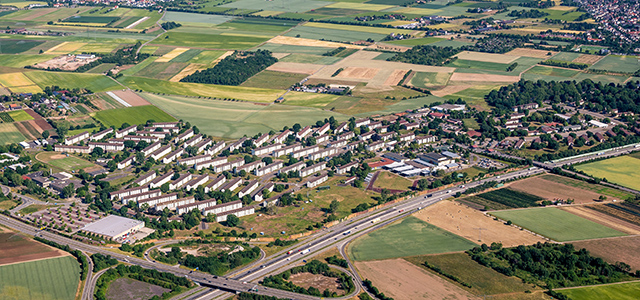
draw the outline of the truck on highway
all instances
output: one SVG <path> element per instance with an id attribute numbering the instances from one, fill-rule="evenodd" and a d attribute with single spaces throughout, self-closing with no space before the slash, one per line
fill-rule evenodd
<path id="1" fill-rule="evenodd" d="M 300 252 L 302 255 L 303 255 L 310 252 L 310 249 L 306 249 Z"/>
<path id="2" fill-rule="evenodd" d="M 289 251 L 288 250 L 287 255 L 291 255 L 289 254 L 293 253 L 293 251 Z"/>
<path id="3" fill-rule="evenodd" d="M 351 230 L 350 230 L 343 232 L 343 235 L 347 235 L 351 233 Z"/>
<path id="4" fill-rule="evenodd" d="M 374 224 L 380 221 L 380 218 L 376 218 L 372 220 L 371 223 Z"/>

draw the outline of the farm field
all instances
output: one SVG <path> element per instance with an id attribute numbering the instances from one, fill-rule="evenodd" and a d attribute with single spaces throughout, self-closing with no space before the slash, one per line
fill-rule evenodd
<path id="1" fill-rule="evenodd" d="M 608 187 L 598 184 L 591 184 L 583 181 L 561 176 L 554 175 L 550 174 L 541 175 L 540 178 L 546 180 L 581 189 L 604 195 L 621 199 L 626 199 L 632 196 L 630 193 Z"/>
<path id="2" fill-rule="evenodd" d="M 0 42 L 1 46 L 0 54 L 14 54 L 21 53 L 40 45 L 44 43 L 44 41 L 36 40 L 12 40 L 2 39 Z"/>
<path id="3" fill-rule="evenodd" d="M 354 42 L 362 40 L 372 39 L 378 41 L 384 38 L 388 34 L 372 32 L 366 32 L 350 30 L 337 29 L 333 27 L 331 28 L 327 28 L 311 26 L 299 26 L 284 34 L 288 37 L 295 37 L 299 35 L 301 38 L 315 40 L 321 40 L 321 39 L 333 41 L 346 42 Z M 374 28 L 376 27 L 362 27 L 364 28 Z M 363 26 L 350 26 L 353 27 L 361 27 Z M 335 25 L 333 24 L 325 24 L 328 25 Z"/>
<path id="4" fill-rule="evenodd" d="M 198 23 L 215 24 L 213 25 L 221 24 L 234 19 L 235 18 L 231 16 L 213 15 L 202 14 L 196 13 L 191 13 L 171 11 L 167 11 L 167 12 L 162 19 L 164 21 L 172 21 L 180 23 Z"/>
<path id="5" fill-rule="evenodd" d="M 591 66 L 590 69 L 601 70 L 605 70 L 613 72 L 629 73 L 633 73 L 639 69 L 640 69 L 640 64 L 637 58 L 633 56 L 622 56 L 608 55 L 600 60 L 596 63 Z"/>
<path id="6" fill-rule="evenodd" d="M 528 209 L 511 210 L 491 212 L 491 214 L 505 220 L 509 220 L 516 224 L 532 231 L 560 242 L 622 236 L 627 235 L 622 232 L 613 229 L 593 222 L 556 208 L 532 208 Z"/>
<path id="7" fill-rule="evenodd" d="M 80 269 L 77 261 L 74 257 L 68 256 L 54 258 L 8 265 L 0 266 L 0 298 L 7 299 L 14 299 L 37 300 L 43 299 L 60 300 L 74 299 L 80 278 Z M 18 294 L 19 298 L 14 298 Z"/>
<path id="8" fill-rule="evenodd" d="M 527 70 L 527 74 L 533 74 L 549 76 L 566 77 L 570 77 L 574 76 L 580 72 L 576 70 L 572 70 L 568 69 L 558 68 L 543 66 L 535 66 L 528 71 Z"/>
<path id="9" fill-rule="evenodd" d="M 586 287 L 571 289 L 564 289 L 559 292 L 573 299 L 607 300 L 627 300 L 638 299 L 640 296 L 640 282 L 633 282 L 629 283 L 624 283 L 600 286 Z"/>
<path id="10" fill-rule="evenodd" d="M 610 239 L 586 241 L 580 241 L 571 243 L 578 249 L 583 248 L 588 250 L 592 255 L 603 258 L 606 261 L 613 264 L 620 261 L 629 264 L 633 270 L 640 270 L 640 258 L 636 255 L 640 250 L 640 236 L 630 236 L 628 237 L 610 238 Z M 616 251 L 611 251 L 612 249 L 616 249 Z"/>
<path id="11" fill-rule="evenodd" d="M 90 74 L 67 73 L 62 72 L 34 71 L 24 73 L 29 79 L 36 83 L 39 87 L 44 88 L 48 86 L 59 86 L 66 89 L 83 88 L 95 92 L 106 91 L 123 88 L 113 80 L 104 75 Z"/>
<path id="12" fill-rule="evenodd" d="M 33 117 L 23 110 L 18 110 L 16 111 L 9 111 L 8 114 L 15 122 L 18 122 L 31 120 L 35 119 Z"/>
<path id="13" fill-rule="evenodd" d="M 436 275 L 410 263 L 402 259 L 391 259 L 387 260 L 360 262 L 356 262 L 355 265 L 363 279 L 368 279 L 372 281 L 373 285 L 386 295 L 395 299 L 468 299 L 476 299 L 473 295 L 452 283 L 445 280 Z"/>
<path id="14" fill-rule="evenodd" d="M 469 288 L 462 288 L 476 295 L 491 295 L 513 293 L 523 293 L 527 290 L 536 290 L 534 285 L 524 283 L 519 279 L 515 277 L 506 276 L 490 268 L 483 266 L 475 261 L 466 253 L 453 253 L 449 254 L 443 254 L 418 256 L 403 258 L 421 268 L 428 269 L 424 265 L 425 261 L 432 265 L 437 266 L 445 272 L 459 278 L 473 287 Z"/>
<path id="15" fill-rule="evenodd" d="M 612 228 L 630 235 L 640 235 L 640 225 L 634 224 L 617 217 L 598 210 L 590 209 L 593 207 L 602 207 L 602 205 L 596 205 L 592 206 L 567 206 L 560 208 L 563 210 L 571 213 L 578 216 L 605 226 Z"/>
<path id="16" fill-rule="evenodd" d="M 55 257 L 68 255 L 68 253 L 45 245 L 24 237 L 20 234 L 16 234 L 5 230 L 0 230 L 0 265 L 10 264 Z"/>
<path id="17" fill-rule="evenodd" d="M 36 157 L 36 159 L 50 165 L 65 171 L 73 171 L 82 170 L 97 166 L 92 163 L 83 159 L 73 156 L 68 156 L 61 154 L 53 152 L 45 152 L 39 153 Z"/>
<path id="18" fill-rule="evenodd" d="M 253 135 L 260 132 L 264 133 L 273 130 L 279 130 L 288 124 L 299 123 L 303 126 L 313 124 L 318 120 L 333 116 L 339 120 L 347 120 L 348 116 L 312 108 L 283 105 L 264 106 L 252 103 L 214 100 L 190 98 L 177 96 L 162 96 L 142 93 L 142 97 L 178 119 L 187 119 L 205 133 L 226 138 L 239 138 L 246 134 Z"/>
<path id="19" fill-rule="evenodd" d="M 225 34 L 216 35 L 208 34 L 170 31 L 161 35 L 161 36 L 151 42 L 153 44 L 177 46 L 186 47 L 200 47 L 212 50 L 220 49 L 237 50 L 244 50 L 256 46 L 261 43 L 267 41 L 270 37 L 241 35 Z"/>
<path id="20" fill-rule="evenodd" d="M 329 65 L 341 60 L 341 58 L 335 57 L 331 57 L 316 55 L 302 54 L 298 54 L 294 53 L 286 56 L 278 60 L 281 62 L 303 63 L 316 64 Z"/>
<path id="21" fill-rule="evenodd" d="M 279 72 L 265 70 L 248 79 L 239 86 L 254 87 L 259 88 L 282 89 L 287 89 L 294 84 L 299 82 L 307 76 L 302 74 Z"/>
<path id="22" fill-rule="evenodd" d="M 24 66 L 31 65 L 49 60 L 55 57 L 55 55 L 47 55 L 43 54 L 39 55 L 26 55 L 22 54 L 18 55 L 0 55 L 0 65 L 3 66 L 18 68 L 23 68 Z"/>
<path id="23" fill-rule="evenodd" d="M 605 178 L 610 182 L 622 185 L 636 190 L 640 189 L 640 181 L 637 179 L 640 178 L 640 159 L 629 156 L 622 156 L 608 159 L 579 165 L 575 167 L 578 171 L 583 171 L 587 174 L 601 178 Z"/>
<path id="24" fill-rule="evenodd" d="M 585 190 L 579 188 L 548 180 L 543 175 L 530 178 L 509 183 L 509 188 L 515 190 L 534 195 L 552 201 L 555 199 L 561 199 L 565 200 L 570 199 L 574 199 L 576 204 L 588 203 L 592 203 L 597 200 L 601 194 Z"/>
<path id="25" fill-rule="evenodd" d="M 153 120 L 156 122 L 172 122 L 176 120 L 175 118 L 162 111 L 161 109 L 151 105 L 147 105 L 145 106 L 140 106 L 100 111 L 93 114 L 94 118 L 107 127 L 111 126 L 120 127 L 124 122 L 132 125 L 144 124 L 148 120 Z"/>
<path id="26" fill-rule="evenodd" d="M 422 88 L 437 87 L 442 87 L 446 86 L 451 75 L 450 73 L 443 73 L 421 72 L 417 72 L 411 79 L 410 83 L 414 86 Z"/>
<path id="27" fill-rule="evenodd" d="M 324 107 L 340 98 L 341 97 L 337 95 L 327 94 L 307 93 L 301 92 L 288 92 L 284 97 L 284 104 L 286 105 L 301 106 L 321 108 Z"/>
<path id="28" fill-rule="evenodd" d="M 0 125 L 0 144 L 4 145 L 14 143 L 18 143 L 26 140 L 26 138 L 16 127 L 13 123 L 4 123 Z"/>
<path id="29" fill-rule="evenodd" d="M 543 239 L 513 226 L 508 226 L 477 210 L 453 201 L 442 201 L 434 205 L 429 206 L 414 214 L 415 217 L 472 241 L 489 245 L 494 242 L 502 243 L 504 247 L 511 247 L 521 245 L 527 245 L 545 241 Z M 483 228 L 481 231 L 477 228 Z"/>
<path id="30" fill-rule="evenodd" d="M 411 46 L 422 45 L 426 45 L 430 44 L 444 40 L 445 39 L 433 37 L 427 37 L 425 38 L 419 38 L 402 40 L 392 41 L 385 41 L 385 43 L 392 44 L 392 45 Z"/>
<path id="31" fill-rule="evenodd" d="M 320 1 L 316 1 L 294 0 L 286 3 L 275 1 L 269 2 L 257 0 L 240 0 L 229 3 L 221 5 L 221 7 L 256 10 L 259 9 L 263 10 L 280 11 L 289 12 L 300 13 L 319 8 L 334 2 Z"/>
<path id="32" fill-rule="evenodd" d="M 360 237 L 351 244 L 348 249 L 349 256 L 356 261 L 361 261 L 393 258 L 429 254 L 462 251 L 468 250 L 476 245 L 470 241 L 459 236 L 452 234 L 437 227 L 429 224 L 415 217 L 411 216 L 398 222 Z"/>
<path id="33" fill-rule="evenodd" d="M 522 208 L 527 207 L 536 206 L 544 199 L 540 197 L 528 193 L 517 191 L 513 189 L 507 188 L 500 189 L 488 192 L 482 193 L 473 197 L 483 198 L 490 203 L 496 203 L 499 205 L 505 206 L 509 208 Z"/>

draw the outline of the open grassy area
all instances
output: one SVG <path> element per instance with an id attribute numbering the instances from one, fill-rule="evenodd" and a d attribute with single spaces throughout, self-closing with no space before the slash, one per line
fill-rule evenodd
<path id="1" fill-rule="evenodd" d="M 90 162 L 72 155 L 67 156 L 54 152 L 42 152 L 37 155 L 36 159 L 40 161 L 65 171 L 79 170 L 95 166 L 94 164 Z"/>
<path id="2" fill-rule="evenodd" d="M 445 39 L 433 37 L 427 37 L 425 38 L 421 38 L 411 39 L 392 41 L 386 41 L 385 43 L 396 45 L 409 46 L 409 47 L 419 45 L 425 45 L 430 44 L 444 40 Z"/>
<path id="3" fill-rule="evenodd" d="M 359 238 L 352 243 L 348 249 L 349 256 L 354 260 L 359 261 L 383 259 L 430 254 L 460 251 L 468 250 L 476 245 L 470 241 L 422 221 L 417 218 L 410 216 L 399 222 L 373 232 Z"/>
<path id="4" fill-rule="evenodd" d="M 16 111 L 11 111 L 7 112 L 10 117 L 16 122 L 31 120 L 35 119 L 23 110 L 18 110 Z"/>
<path id="5" fill-rule="evenodd" d="M 383 33 L 349 30 L 345 29 L 361 29 L 359 27 L 371 29 L 379 29 L 375 27 L 353 26 L 333 24 L 317 23 L 312 24 L 333 25 L 337 26 L 326 27 L 306 26 L 299 26 L 286 33 L 285 36 L 295 37 L 299 36 L 303 38 L 319 40 L 323 39 L 325 40 L 341 42 L 354 42 L 362 40 L 372 39 L 378 41 L 389 35 Z M 336 27 L 338 26 L 347 26 L 345 27 Z M 387 28 L 378 28 L 382 30 Z M 355 27 L 357 28 L 350 28 Z"/>
<path id="6" fill-rule="evenodd" d="M 253 76 L 246 81 L 241 84 L 241 86 L 261 88 L 278 89 L 287 89 L 294 84 L 299 82 L 307 76 L 306 74 L 289 73 L 273 71 L 265 70 Z"/>
<path id="7" fill-rule="evenodd" d="M 622 156 L 576 166 L 576 170 L 583 171 L 590 175 L 601 178 L 606 178 L 608 181 L 628 187 L 633 189 L 640 190 L 640 181 L 637 179 L 640 178 L 640 159 L 629 156 Z"/>
<path id="8" fill-rule="evenodd" d="M 607 300 L 632 300 L 640 298 L 640 282 L 632 282 L 630 283 L 624 283 L 607 285 L 560 290 L 559 292 L 567 296 L 571 299 Z"/>
<path id="9" fill-rule="evenodd" d="M 66 256 L 57 258 L 0 266 L 0 298 L 5 299 L 12 299 L 39 300 L 43 299 L 60 300 L 74 299 L 78 288 L 80 268 L 75 258 L 70 256 Z"/>
<path id="10" fill-rule="evenodd" d="M 454 61 L 445 66 L 466 69 L 477 69 L 495 71 L 500 71 L 505 72 L 509 64 L 498 63 L 492 62 L 476 61 L 470 60 L 458 59 Z"/>
<path id="11" fill-rule="evenodd" d="M 407 190 L 412 187 L 413 181 L 410 180 L 403 177 L 390 172 L 381 172 L 374 184 L 375 187 L 392 190 Z"/>
<path id="12" fill-rule="evenodd" d="M 156 122 L 171 122 L 177 120 L 157 107 L 150 105 L 143 106 L 131 107 L 107 110 L 97 112 L 93 115 L 95 119 L 99 121 L 107 127 L 112 126 L 120 127 L 124 122 L 133 125 L 143 124 L 148 120 L 153 120 Z"/>
<path id="13" fill-rule="evenodd" d="M 534 66 L 534 67 L 527 71 L 527 73 L 534 74 L 551 76 L 566 77 L 571 77 L 579 73 L 579 71 L 575 70 L 560 68 L 549 67 L 543 66 Z"/>
<path id="14" fill-rule="evenodd" d="M 17 129 L 13 123 L 4 123 L 0 125 L 0 144 L 8 144 L 21 142 L 26 140 L 26 137 Z"/>
<path id="15" fill-rule="evenodd" d="M 518 225 L 537 233 L 557 241 L 565 241 L 580 240 L 609 237 L 623 236 L 627 235 L 621 232 L 561 210 L 557 208 L 530 208 L 532 209 L 509 210 L 492 212 L 490 213 L 504 220 L 509 220 Z"/>
<path id="16" fill-rule="evenodd" d="M 330 94 L 304 93 L 303 92 L 289 92 L 284 96 L 285 101 L 283 103 L 287 105 L 302 106 L 322 108 L 333 102 L 337 100 L 341 96 Z"/>
<path id="17" fill-rule="evenodd" d="M 446 86 L 448 82 L 451 75 L 450 73 L 445 73 L 423 72 L 417 72 L 411 79 L 410 83 L 414 86 L 422 88 L 437 87 L 442 87 Z"/>
<path id="18" fill-rule="evenodd" d="M 270 37 L 257 36 L 241 35 L 223 34 L 217 35 L 197 33 L 191 33 L 170 31 L 163 34 L 158 38 L 150 43 L 152 44 L 156 44 L 177 46 L 184 47 L 200 47 L 212 49 L 244 50 L 255 46 L 263 42 L 267 41 Z"/>
<path id="19" fill-rule="evenodd" d="M 93 92 L 98 92 L 118 89 L 123 88 L 113 80 L 104 75 L 76 73 L 58 72 L 32 71 L 34 72 L 26 72 L 25 75 L 39 86 L 43 88 L 50 86 L 58 86 L 62 88 L 71 89 L 78 88 L 87 89 Z"/>
<path id="20" fill-rule="evenodd" d="M 0 39 L 0 49 L 1 47 L 0 54 L 15 54 L 20 53 L 26 51 L 45 42 L 44 41 L 34 40 L 14 40 Z"/>
<path id="21" fill-rule="evenodd" d="M 430 264 L 438 267 L 447 273 L 456 276 L 473 287 L 467 289 L 477 295 L 487 295 L 522 292 L 532 289 L 531 285 L 524 284 L 522 281 L 515 277 L 506 276 L 490 268 L 483 266 L 471 259 L 467 253 L 454 253 L 450 254 L 430 255 L 408 257 L 404 259 L 425 269 L 430 270 L 424 266 L 425 260 Z"/>
<path id="22" fill-rule="evenodd" d="M 332 3 L 333 2 L 321 1 L 294 0 L 285 2 L 277 1 L 246 0 L 241 0 L 221 5 L 221 7 L 244 9 L 252 9 L 257 10 L 257 9 L 274 11 L 295 12 L 300 12 L 300 13 L 315 9 Z"/>
<path id="23" fill-rule="evenodd" d="M 634 56 L 624 56 L 608 55 L 590 67 L 590 69 L 607 70 L 612 72 L 633 73 L 639 69 L 640 69 L 640 63 L 638 59 Z"/>

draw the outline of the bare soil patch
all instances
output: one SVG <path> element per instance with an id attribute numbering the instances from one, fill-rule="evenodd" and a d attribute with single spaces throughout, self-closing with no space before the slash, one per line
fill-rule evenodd
<path id="1" fill-rule="evenodd" d="M 577 249 L 586 248 L 591 254 L 602 258 L 609 263 L 622 262 L 629 264 L 632 268 L 632 270 L 640 270 L 640 256 L 637 254 L 640 253 L 640 236 L 631 236 L 629 237 L 622 237 L 605 239 L 581 241 L 572 243 Z"/>
<path id="2" fill-rule="evenodd" d="M 555 182 L 546 180 L 540 177 L 535 177 L 523 180 L 522 180 L 509 184 L 510 188 L 520 191 L 535 195 L 552 201 L 556 199 L 561 199 L 566 200 L 570 198 L 575 200 L 575 204 L 589 203 L 593 203 L 599 198 L 600 194 L 574 187 L 569 186 Z"/>
<path id="3" fill-rule="evenodd" d="M 277 36 L 268 41 L 268 43 L 272 43 L 290 45 L 308 46 L 321 47 L 326 47 L 335 48 L 342 47 L 356 49 L 360 49 L 365 48 L 362 46 L 332 42 L 315 40 L 311 39 L 299 38 L 283 36 Z"/>
<path id="4" fill-rule="evenodd" d="M 469 88 L 474 87 L 471 85 L 448 85 L 442 89 L 431 91 L 432 94 L 436 96 L 441 97 L 459 92 Z"/>
<path id="5" fill-rule="evenodd" d="M 312 74 L 324 67 L 323 65 L 311 64 L 300 63 L 282 62 L 278 62 L 273 65 L 267 68 L 267 70 L 291 73 L 308 74 Z"/>
<path id="6" fill-rule="evenodd" d="M 43 259 L 68 255 L 68 253 L 25 238 L 18 234 L 12 232 L 4 231 L 0 235 L 0 265 L 10 264 Z"/>
<path id="7" fill-rule="evenodd" d="M 573 60 L 573 62 L 580 63 L 588 64 L 590 65 L 594 64 L 598 61 L 604 57 L 602 56 L 586 54 L 584 54 Z"/>
<path id="8" fill-rule="evenodd" d="M 565 207 L 561 208 L 561 209 L 584 218 L 628 234 L 635 235 L 640 235 L 640 226 L 636 225 L 606 214 L 590 209 L 584 206 L 573 206 L 571 207 Z"/>
<path id="9" fill-rule="evenodd" d="M 118 91 L 113 91 L 114 94 L 122 99 L 132 106 L 139 106 L 150 105 L 150 103 L 146 100 L 134 92 L 130 90 L 116 90 Z"/>
<path id="10" fill-rule="evenodd" d="M 513 226 L 508 226 L 479 211 L 462 204 L 451 201 L 442 201 L 434 205 L 425 208 L 414 215 L 420 219 L 434 225 L 475 242 L 489 244 L 496 242 L 502 243 L 504 247 L 508 247 L 533 244 L 539 242 L 543 242 L 543 239 L 528 232 Z"/>
<path id="11" fill-rule="evenodd" d="M 344 294 L 344 290 L 339 289 L 340 284 L 336 278 L 328 277 L 321 274 L 301 273 L 290 275 L 289 281 L 293 283 L 298 286 L 303 287 L 307 289 L 312 286 L 316 288 L 321 291 L 325 291 L 327 289 L 340 295 Z"/>
<path id="12" fill-rule="evenodd" d="M 379 69 L 372 68 L 356 67 L 347 67 L 335 77 L 340 78 L 344 78 L 367 79 L 371 79 L 381 70 Z"/>
<path id="13" fill-rule="evenodd" d="M 518 56 L 522 56 L 538 58 L 548 58 L 558 53 L 559 52 L 553 51 L 544 50 L 525 48 L 518 48 L 506 53 L 507 55 Z M 553 55 L 547 55 L 550 51 Z"/>
<path id="14" fill-rule="evenodd" d="M 35 68 L 44 69 L 57 69 L 69 71 L 73 71 L 77 69 L 81 66 L 88 64 L 99 59 L 99 57 L 96 57 L 88 59 L 77 59 L 75 55 L 64 55 L 49 60 L 44 62 L 38 63 L 34 65 Z"/>
<path id="15" fill-rule="evenodd" d="M 484 74 L 462 73 L 453 73 L 449 81 L 461 81 L 484 82 L 516 82 L 520 80 L 519 76 L 494 75 L 490 74 Z"/>
<path id="16" fill-rule="evenodd" d="M 388 260 L 361 262 L 356 262 L 355 265 L 363 279 L 369 279 L 379 290 L 387 295 L 396 299 L 459 299 L 479 299 L 469 293 L 451 283 L 408 262 L 402 259 L 392 259 Z"/>
<path id="17" fill-rule="evenodd" d="M 409 70 L 405 70 L 397 69 L 399 70 L 394 70 L 390 76 L 385 80 L 384 85 L 397 85 L 404 76 L 408 71 Z"/>
<path id="18" fill-rule="evenodd" d="M 161 296 L 164 292 L 168 292 L 172 290 L 129 278 L 118 278 L 111 283 L 108 288 L 106 298 L 110 300 L 133 299 L 149 299 L 156 295 Z"/>

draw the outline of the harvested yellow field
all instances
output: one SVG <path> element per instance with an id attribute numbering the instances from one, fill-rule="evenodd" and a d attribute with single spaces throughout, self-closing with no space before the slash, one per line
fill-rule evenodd
<path id="1" fill-rule="evenodd" d="M 401 70 L 394 70 L 390 76 L 386 79 L 383 85 L 388 85 L 393 86 L 397 85 L 404 76 L 409 70 L 403 70 L 399 69 Z"/>
<path id="2" fill-rule="evenodd" d="M 290 45 L 306 46 L 319 47 L 324 47 L 335 48 L 342 47 L 356 49 L 361 49 L 365 47 L 362 46 L 332 42 L 322 41 L 310 39 L 281 36 L 277 36 L 268 41 L 268 43 L 272 43 Z"/>
<path id="3" fill-rule="evenodd" d="M 273 11 L 265 10 L 263 11 L 258 12 L 251 14 L 253 15 L 266 17 L 268 16 L 272 16 L 284 13 L 281 11 Z"/>
<path id="4" fill-rule="evenodd" d="M 77 50 L 86 45 L 86 43 L 74 42 L 65 42 L 47 50 L 44 54 L 53 54 L 55 55 L 68 54 Z"/>
<path id="5" fill-rule="evenodd" d="M 309 27 L 331 29 L 353 31 L 372 33 L 383 34 L 399 33 L 403 33 L 415 35 L 413 30 L 390 28 L 379 27 L 359 26 L 350 25 L 327 23 L 309 22 L 304 25 L 305 27 Z"/>
<path id="6" fill-rule="evenodd" d="M 472 87 L 474 86 L 470 85 L 447 85 L 447 86 L 439 90 L 435 90 L 431 91 L 431 94 L 435 96 L 441 97 L 459 92 Z"/>
<path id="7" fill-rule="evenodd" d="M 267 70 L 274 71 L 290 73 L 307 74 L 312 74 L 324 67 L 324 65 L 310 64 L 302 63 L 282 62 L 278 62 L 273 65 L 267 68 Z"/>
<path id="8" fill-rule="evenodd" d="M 6 74 L 0 74 L 0 84 L 1 84 L 6 87 L 27 86 L 31 85 L 35 85 L 35 83 L 22 73 L 10 73 Z"/>
<path id="9" fill-rule="evenodd" d="M 336 76 L 334 77 L 337 78 L 343 78 L 364 79 L 372 79 L 380 70 L 380 69 L 360 67 L 347 67 Z"/>
<path id="10" fill-rule="evenodd" d="M 484 82 L 516 82 L 520 80 L 519 76 L 496 75 L 486 74 L 459 73 L 453 73 L 449 81 L 461 81 Z"/>
<path id="11" fill-rule="evenodd" d="M 508 64 L 514 61 L 520 57 L 518 56 L 514 56 L 506 54 L 502 54 L 486 53 L 478 52 L 464 51 L 456 55 L 458 59 L 478 61 L 484 62 L 499 63 L 503 63 Z"/>
<path id="12" fill-rule="evenodd" d="M 175 48 L 168 53 L 162 56 L 155 61 L 157 62 L 168 62 L 183 53 L 189 50 L 189 48 Z"/>
<path id="13" fill-rule="evenodd" d="M 573 62 L 578 63 L 582 63 L 591 65 L 594 64 L 604 57 L 605 56 L 592 55 L 588 54 L 584 54 L 573 60 Z"/>
<path id="14" fill-rule="evenodd" d="M 203 70 L 208 68 L 208 66 L 201 64 L 197 64 L 193 63 L 188 65 L 187 66 L 177 74 L 170 79 L 169 81 L 175 82 L 179 82 L 181 79 L 194 73 L 197 71 Z"/>
<path id="15" fill-rule="evenodd" d="M 518 48 L 506 53 L 506 55 L 517 56 L 521 56 L 539 58 L 548 58 L 558 53 L 559 52 L 553 51 L 544 50 L 525 48 Z M 550 51 L 552 55 L 547 55 Z"/>
<path id="16" fill-rule="evenodd" d="M 22 86 L 10 87 L 11 92 L 16 93 L 40 93 L 44 91 L 37 85 L 28 85 L 26 86 Z"/>
<path id="17" fill-rule="evenodd" d="M 327 8 L 346 9 L 363 10 L 380 11 L 385 9 L 389 9 L 395 6 L 390 5 L 370 4 L 362 3 L 340 2 L 336 2 L 336 3 L 326 6 Z"/>

